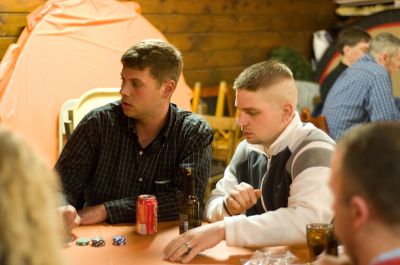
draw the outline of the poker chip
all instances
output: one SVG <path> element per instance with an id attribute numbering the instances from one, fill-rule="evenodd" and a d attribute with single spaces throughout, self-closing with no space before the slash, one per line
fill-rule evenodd
<path id="1" fill-rule="evenodd" d="M 95 247 L 100 247 L 105 246 L 105 241 L 103 237 L 95 237 L 91 239 L 92 246 Z"/>
<path id="2" fill-rule="evenodd" d="M 122 235 L 115 235 L 117 236 L 113 236 L 113 245 L 119 246 L 126 245 L 127 241 L 126 243 L 126 237 Z"/>
<path id="3" fill-rule="evenodd" d="M 78 238 L 76 241 L 76 245 L 81 246 L 86 246 L 90 244 L 90 239 L 86 238 Z"/>

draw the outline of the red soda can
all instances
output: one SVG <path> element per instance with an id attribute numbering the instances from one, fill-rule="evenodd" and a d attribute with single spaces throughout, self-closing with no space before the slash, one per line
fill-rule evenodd
<path id="1" fill-rule="evenodd" d="M 145 195 L 139 195 L 137 200 L 136 211 L 136 230 L 137 234 L 142 235 L 151 235 L 157 233 L 157 201 L 154 195 L 143 194 Z"/>

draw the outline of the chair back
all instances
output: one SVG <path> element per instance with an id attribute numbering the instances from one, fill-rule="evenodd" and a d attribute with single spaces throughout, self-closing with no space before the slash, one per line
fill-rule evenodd
<path id="1" fill-rule="evenodd" d="M 235 138 L 237 134 L 238 127 L 237 126 L 236 119 L 233 117 L 228 117 L 224 116 L 220 117 L 208 115 L 201 115 L 209 124 L 213 130 L 214 136 L 212 144 L 213 154 L 213 159 L 219 161 L 223 162 L 224 166 L 228 165 L 233 155 L 237 142 Z"/>
<path id="2" fill-rule="evenodd" d="M 59 144 L 59 152 L 60 154 L 66 142 L 69 138 L 75 128 L 79 123 L 82 118 L 89 112 L 95 108 L 106 104 L 113 101 L 120 99 L 119 88 L 95 88 L 87 91 L 83 94 L 77 99 L 70 99 L 65 102 L 62 106 L 60 110 L 59 119 L 59 128 L 58 132 Z"/>
<path id="3" fill-rule="evenodd" d="M 234 96 L 232 88 L 228 87 L 227 82 L 223 81 L 220 81 L 219 86 L 206 87 L 202 87 L 201 82 L 196 82 L 193 89 L 192 108 L 192 112 L 200 114 L 205 114 L 209 115 L 212 113 L 207 113 L 199 110 L 199 103 L 201 99 L 217 97 L 216 98 L 215 116 L 224 116 L 225 104 L 227 104 L 227 107 L 229 116 L 234 116 L 235 114 L 234 100 Z"/>
<path id="4" fill-rule="evenodd" d="M 309 109 L 305 107 L 301 109 L 300 117 L 301 121 L 306 123 L 307 122 L 314 124 L 314 126 L 322 130 L 326 133 L 329 134 L 329 130 L 328 125 L 326 119 L 327 118 L 323 115 L 322 114 L 314 118 L 313 118 Z"/>
<path id="5" fill-rule="evenodd" d="M 80 97 L 76 103 L 73 108 L 73 129 L 77 126 L 82 118 L 89 112 L 95 108 L 120 99 L 120 93 L 119 95 L 120 88 L 95 88 L 87 91 Z"/>

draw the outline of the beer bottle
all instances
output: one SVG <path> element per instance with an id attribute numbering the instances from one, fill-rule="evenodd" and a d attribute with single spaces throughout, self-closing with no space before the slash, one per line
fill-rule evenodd
<path id="1" fill-rule="evenodd" d="M 179 234 L 183 233 L 190 229 L 197 227 L 201 225 L 200 204 L 198 197 L 196 196 L 194 179 L 192 173 L 192 167 L 184 167 L 182 177 L 183 178 L 184 188 L 183 197 L 180 204 L 179 211 Z"/>
<path id="2" fill-rule="evenodd" d="M 325 253 L 328 255 L 338 256 L 338 240 L 335 235 L 334 230 L 334 220 L 332 220 L 329 228 L 328 228 L 326 236 Z"/>

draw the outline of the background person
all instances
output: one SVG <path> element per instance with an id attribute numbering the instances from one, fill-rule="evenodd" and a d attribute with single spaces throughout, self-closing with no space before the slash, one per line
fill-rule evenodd
<path id="1" fill-rule="evenodd" d="M 326 134 L 309 123 L 303 125 L 296 111 L 297 92 L 292 73 L 284 64 L 276 61 L 266 61 L 251 66 L 244 70 L 235 81 L 234 86 L 236 93 L 236 106 L 240 112 L 238 122 L 246 139 L 240 143 L 223 177 L 217 184 L 211 195 L 206 208 L 206 218 L 213 223 L 190 230 L 170 242 L 164 250 L 165 258 L 171 261 L 181 260 L 187 262 L 194 258 L 197 253 L 213 246 L 223 240 L 230 246 L 266 246 L 305 243 L 305 224 L 313 222 L 329 222 L 332 218 L 331 202 L 332 198 L 328 185 L 330 173 L 330 160 L 334 147 L 334 141 Z"/>
<path id="2" fill-rule="evenodd" d="M 381 33 L 371 39 L 370 43 L 369 52 L 360 59 L 349 68 L 343 72 L 330 91 L 325 102 L 322 113 L 326 118 L 331 136 L 336 140 L 340 138 L 346 130 L 357 124 L 381 120 L 400 120 L 400 110 L 399 110 L 392 92 L 392 84 L 390 74 L 394 74 L 398 69 L 400 65 L 400 39 L 389 33 Z"/>
<path id="3" fill-rule="evenodd" d="M 362 265 L 369 265 L 400 264 L 400 165 L 399 161 L 400 155 L 400 122 L 376 122 L 360 126 L 356 126 L 343 136 L 339 143 L 333 159 L 331 185 L 334 195 L 335 231 L 340 241 L 344 244 L 346 252 L 353 264 Z M 344 263 L 343 260 L 338 260 L 332 257 L 324 257 L 319 260 L 319 264 L 335 264 Z"/>
<path id="4" fill-rule="evenodd" d="M 65 264 L 61 255 L 63 231 L 61 216 L 55 211 L 60 202 L 59 197 L 60 188 L 58 176 L 45 165 L 26 145 L 18 136 L 0 127 L 0 244 L 0 264 L 7 265 L 23 264 L 28 265 L 56 265 Z"/>
<path id="5" fill-rule="evenodd" d="M 160 40 L 143 40 L 126 51 L 121 58 L 122 62 L 120 100 L 93 110 L 82 119 L 64 148 L 55 167 L 59 171 L 68 203 L 79 210 L 80 224 L 92 224 L 107 221 L 111 223 L 132 222 L 136 221 L 136 197 L 141 194 L 155 194 L 158 202 L 158 217 L 160 221 L 178 219 L 178 204 L 182 191 L 181 168 L 191 166 L 195 180 L 197 197 L 202 201 L 210 172 L 212 130 L 206 122 L 190 112 L 179 109 L 170 100 L 182 71 L 182 58 L 180 52 L 172 45 Z"/>
<path id="6" fill-rule="evenodd" d="M 326 77 L 322 83 L 320 87 L 320 103 L 317 104 L 313 112 L 313 116 L 316 117 L 321 114 L 324 103 L 329 92 L 331 88 L 340 75 L 350 66 L 363 56 L 368 50 L 369 46 L 369 41 L 372 37 L 366 31 L 361 28 L 356 26 L 345 28 L 339 32 L 337 39 L 336 45 L 337 51 L 339 51 L 341 55 L 341 59 L 339 63 Z"/>

